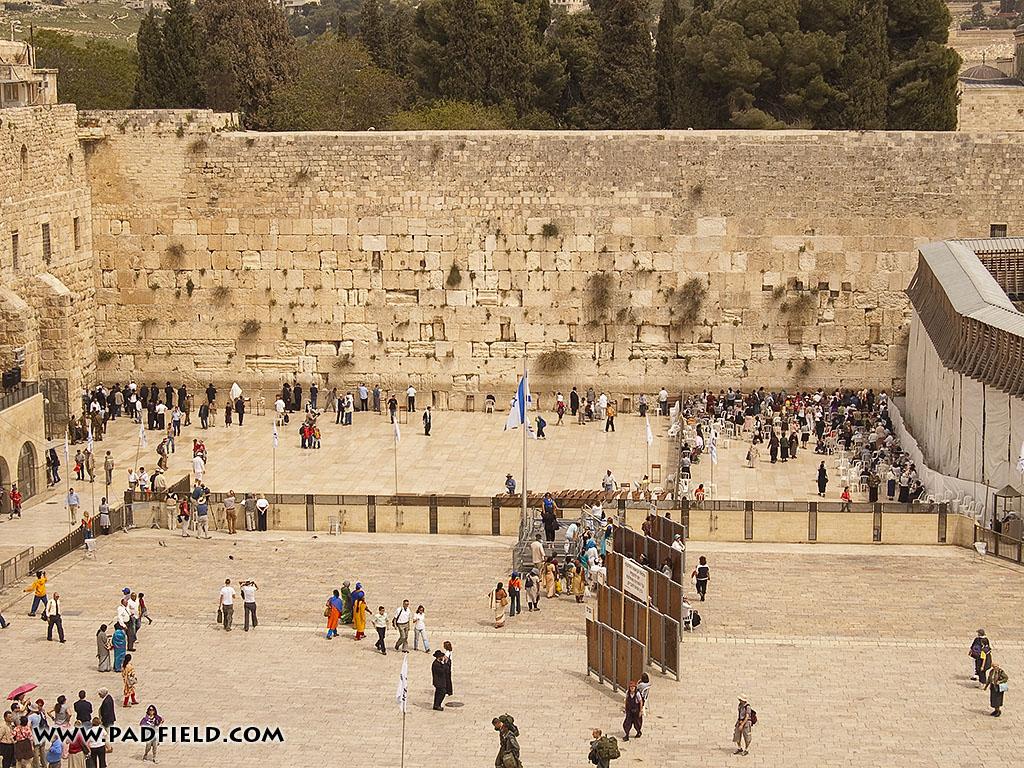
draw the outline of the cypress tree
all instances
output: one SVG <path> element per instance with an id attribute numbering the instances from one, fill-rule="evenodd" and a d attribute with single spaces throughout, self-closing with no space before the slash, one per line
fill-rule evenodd
<path id="1" fill-rule="evenodd" d="M 656 108 L 659 125 L 663 128 L 671 127 L 676 108 L 676 85 L 675 34 L 681 15 L 679 0 L 664 0 L 658 24 L 655 55 L 656 93 Z"/>
<path id="2" fill-rule="evenodd" d="M 165 102 L 170 106 L 179 108 L 204 106 L 205 102 L 200 73 L 200 56 L 197 33 L 195 28 L 190 0 L 169 0 L 168 7 L 162 26 L 163 68 L 161 84 Z"/>
<path id="3" fill-rule="evenodd" d="M 378 0 L 363 0 L 360 15 L 360 40 L 369 52 L 375 64 L 379 66 L 385 66 L 388 50 L 386 20 Z"/>
<path id="4" fill-rule="evenodd" d="M 163 92 L 163 80 L 165 68 L 162 34 L 159 21 L 153 8 L 141 20 L 137 35 L 138 71 L 132 103 L 133 108 L 164 108 L 168 105 Z"/>
<path id="5" fill-rule="evenodd" d="M 595 81 L 590 97 L 590 115 L 595 128 L 632 130 L 652 128 L 657 122 L 655 107 L 655 78 L 654 61 L 644 0 L 603 0 L 597 15 L 601 30 L 598 40 L 598 57 Z"/>
<path id="6" fill-rule="evenodd" d="M 847 37 L 847 49 L 843 59 L 843 75 L 842 90 L 846 99 L 841 121 L 842 128 L 861 130 L 884 130 L 887 125 L 888 84 L 891 75 L 888 45 L 887 20 L 885 0 L 858 0 L 852 9 L 850 31 Z"/>

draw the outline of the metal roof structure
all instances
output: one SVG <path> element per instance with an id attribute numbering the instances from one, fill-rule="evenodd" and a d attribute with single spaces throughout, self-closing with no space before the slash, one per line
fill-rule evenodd
<path id="1" fill-rule="evenodd" d="M 1024 238 L 995 238 L 982 240 L 945 241 L 926 244 L 919 249 L 918 268 L 907 290 L 907 295 L 944 364 L 986 384 L 1018 396 L 1024 395 L 1024 314 L 1017 310 L 1001 283 L 1016 285 L 1024 281 Z M 993 257 L 995 270 L 985 262 Z M 997 280 L 996 274 L 1001 274 L 1004 280 Z"/>

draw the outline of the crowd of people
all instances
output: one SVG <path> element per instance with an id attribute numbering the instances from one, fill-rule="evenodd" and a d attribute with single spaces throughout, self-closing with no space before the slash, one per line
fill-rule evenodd
<path id="1" fill-rule="evenodd" d="M 680 405 L 681 419 L 694 423 L 694 436 L 683 441 L 680 463 L 681 477 L 690 477 L 691 468 L 708 450 L 711 430 L 731 423 L 734 433 L 750 435 L 746 457 L 747 467 L 757 467 L 765 450 L 770 464 L 784 463 L 796 458 L 799 452 L 810 450 L 821 456 L 842 453 L 848 463 L 850 480 L 866 487 L 869 502 L 877 502 L 883 494 L 890 501 L 913 502 L 925 493 L 915 465 L 896 437 L 888 411 L 888 394 L 870 389 L 837 389 L 829 393 L 822 389 L 792 392 L 767 390 L 762 386 L 747 393 L 731 388 L 716 393 L 708 390 L 684 398 Z M 830 479 L 823 461 L 818 467 L 815 478 L 819 495 L 824 497 Z M 842 489 L 849 494 L 848 483 Z"/>

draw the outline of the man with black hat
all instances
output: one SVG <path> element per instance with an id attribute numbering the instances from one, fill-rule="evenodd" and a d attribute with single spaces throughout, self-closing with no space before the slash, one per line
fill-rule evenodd
<path id="1" fill-rule="evenodd" d="M 432 677 L 432 683 L 434 690 L 433 709 L 437 711 L 443 711 L 442 703 L 448 689 L 448 677 L 446 671 L 447 658 L 445 654 L 442 650 L 435 650 L 431 669 Z"/>

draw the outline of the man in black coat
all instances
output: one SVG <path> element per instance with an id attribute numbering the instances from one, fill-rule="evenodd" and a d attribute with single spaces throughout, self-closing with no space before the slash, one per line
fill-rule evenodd
<path id="1" fill-rule="evenodd" d="M 437 649 L 434 653 L 434 659 L 431 670 L 432 674 L 432 684 L 434 688 L 434 692 L 433 709 L 437 711 L 443 711 L 442 702 L 450 686 L 450 678 L 446 669 L 447 665 L 447 660 L 444 652 Z"/>
<path id="2" fill-rule="evenodd" d="M 98 695 L 101 699 L 99 707 L 99 715 L 103 727 L 108 729 L 116 723 L 115 708 L 114 700 L 107 688 L 99 688 Z"/>

